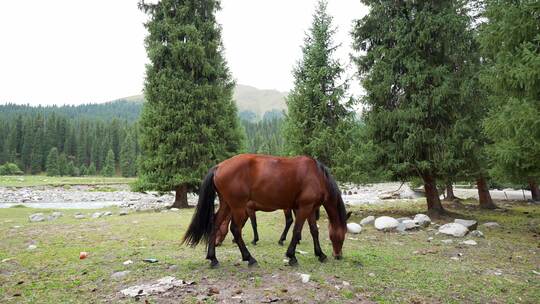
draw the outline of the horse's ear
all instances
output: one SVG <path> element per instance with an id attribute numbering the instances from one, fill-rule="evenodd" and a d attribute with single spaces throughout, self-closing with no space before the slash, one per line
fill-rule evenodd
<path id="1" fill-rule="evenodd" d="M 350 217 L 352 213 L 353 212 L 348 212 L 346 215 L 346 219 L 347 221 Z"/>

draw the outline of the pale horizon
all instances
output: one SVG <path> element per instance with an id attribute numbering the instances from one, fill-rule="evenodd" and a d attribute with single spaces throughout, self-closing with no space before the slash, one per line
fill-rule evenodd
<path id="1" fill-rule="evenodd" d="M 60 0 L 47 2 L 29 0 L 6 2 L 0 12 L 0 35 L 4 38 L 0 54 L 0 104 L 11 103 L 37 105 L 72 105 L 105 102 L 142 94 L 147 58 L 143 40 L 147 33 L 143 25 L 146 17 L 137 7 L 138 0 L 97 1 L 87 2 Z M 222 36 L 227 62 L 236 83 L 262 89 L 288 92 L 293 86 L 292 69 L 301 56 L 301 47 L 312 20 L 312 15 L 316 6 L 317 0 L 288 1 L 226 0 L 221 2 L 222 10 L 218 12 L 217 18 L 223 29 Z M 334 17 L 334 25 L 337 29 L 334 43 L 342 45 L 335 54 L 346 68 L 346 77 L 351 78 L 355 72 L 349 60 L 352 40 L 350 36 L 354 20 L 362 17 L 368 10 L 357 1 L 328 2 L 328 13 Z M 359 91 L 358 81 L 354 79 L 351 83 L 351 92 L 356 95 Z"/>

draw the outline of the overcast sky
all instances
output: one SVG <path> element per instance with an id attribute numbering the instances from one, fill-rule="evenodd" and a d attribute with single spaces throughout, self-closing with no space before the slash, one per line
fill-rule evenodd
<path id="1" fill-rule="evenodd" d="M 13 1 L 2 1 L 0 11 L 0 103 L 12 102 L 35 104 L 74 104 L 108 101 L 127 96 L 141 94 L 147 58 L 143 43 L 146 31 L 142 24 L 147 17 L 137 9 L 137 0 L 17 0 Z M 292 68 L 301 56 L 300 47 L 311 22 L 316 0 L 222 0 L 222 10 L 218 14 L 218 21 L 222 24 L 225 54 L 234 78 L 240 83 L 266 89 L 290 90 L 293 84 Z M 359 0 L 334 0 L 329 3 L 328 12 L 334 16 L 334 23 L 338 30 L 335 41 L 342 44 L 337 55 L 348 68 L 349 76 L 355 71 L 349 61 L 352 22 L 367 13 L 367 9 L 361 5 Z M 358 86 L 353 86 L 352 91 L 358 93 Z"/>

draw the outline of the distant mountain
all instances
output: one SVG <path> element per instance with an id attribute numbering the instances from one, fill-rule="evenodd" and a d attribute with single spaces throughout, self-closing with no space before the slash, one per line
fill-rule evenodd
<path id="1" fill-rule="evenodd" d="M 275 115 L 280 115 L 275 113 L 280 113 L 287 108 L 285 100 L 287 93 L 275 90 L 261 89 L 246 85 L 238 84 L 235 89 L 233 97 L 235 99 L 239 112 L 243 118 L 244 117 L 251 119 L 262 119 L 266 112 L 274 112 Z M 142 95 L 135 95 L 132 96 L 121 98 L 115 101 L 125 101 L 142 102 L 144 99 Z"/>

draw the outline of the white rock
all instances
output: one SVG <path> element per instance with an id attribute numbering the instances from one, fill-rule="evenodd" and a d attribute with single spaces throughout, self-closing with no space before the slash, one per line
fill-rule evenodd
<path id="1" fill-rule="evenodd" d="M 396 220 L 401 223 L 402 222 L 408 220 L 412 220 L 411 218 L 407 217 L 400 217 L 402 218 L 397 218 Z"/>
<path id="2" fill-rule="evenodd" d="M 440 243 L 447 244 L 452 244 L 453 242 L 453 240 L 451 239 L 445 239 L 440 241 L 442 242 Z"/>
<path id="3" fill-rule="evenodd" d="M 386 216 L 377 217 L 374 223 L 375 228 L 379 230 L 388 231 L 397 228 L 399 222 L 394 218 Z"/>
<path id="4" fill-rule="evenodd" d="M 418 225 L 422 227 L 426 227 L 430 225 L 431 224 L 431 220 L 428 215 L 422 214 L 416 214 L 413 220 Z"/>
<path id="5" fill-rule="evenodd" d="M 474 237 L 484 238 L 484 236 L 483 232 L 482 232 L 478 230 L 475 230 L 471 232 L 470 231 L 470 235 Z"/>
<path id="6" fill-rule="evenodd" d="M 111 216 L 112 214 L 112 212 L 111 211 L 107 211 L 103 213 L 103 216 Z"/>
<path id="7" fill-rule="evenodd" d="M 133 264 L 133 261 L 131 260 L 127 260 L 123 262 L 123 265 L 128 265 Z"/>
<path id="8" fill-rule="evenodd" d="M 64 213 L 58 212 L 53 212 L 52 214 L 48 216 L 48 220 L 55 220 L 64 215 L 62 214 Z"/>
<path id="9" fill-rule="evenodd" d="M 180 287 L 185 284 L 183 280 L 177 280 L 175 277 L 169 276 L 157 280 L 154 284 L 147 284 L 137 285 L 124 289 L 120 291 L 123 295 L 131 297 L 138 297 L 156 294 L 162 293 L 167 291 L 175 287 Z"/>
<path id="10" fill-rule="evenodd" d="M 465 236 L 468 232 L 468 229 L 464 226 L 460 224 L 456 223 L 449 223 L 442 226 L 438 229 L 439 233 L 445 234 L 447 235 L 451 235 L 455 237 L 461 237 Z"/>
<path id="11" fill-rule="evenodd" d="M 77 214 L 73 217 L 76 219 L 84 219 L 86 216 L 82 214 Z"/>
<path id="12" fill-rule="evenodd" d="M 27 249 L 30 250 L 34 250 L 38 247 L 36 245 L 32 244 L 28 246 Z"/>
<path id="13" fill-rule="evenodd" d="M 45 217 L 43 213 L 36 213 L 29 216 L 30 223 L 31 222 L 40 222 L 45 221 Z"/>
<path id="14" fill-rule="evenodd" d="M 367 225 L 371 224 L 375 221 L 375 217 L 370 215 L 370 216 L 365 217 L 365 218 L 360 221 L 360 225 L 364 226 Z"/>
<path id="15" fill-rule="evenodd" d="M 362 230 L 362 226 L 356 223 L 347 223 L 347 229 L 349 233 L 356 234 L 360 233 Z"/>
<path id="16" fill-rule="evenodd" d="M 310 280 L 310 275 L 308 274 L 299 274 L 301 278 L 302 283 L 308 283 Z"/>
<path id="17" fill-rule="evenodd" d="M 462 244 L 472 246 L 476 246 L 477 244 L 477 242 L 473 240 L 467 240 L 459 243 Z"/>
<path id="18" fill-rule="evenodd" d="M 92 214 L 92 218 L 96 219 L 101 217 L 103 214 L 100 212 L 96 212 Z"/>
<path id="19" fill-rule="evenodd" d="M 476 229 L 478 225 L 477 221 L 473 220 L 457 219 L 455 219 L 454 222 L 455 223 L 461 224 L 466 227 L 470 230 L 474 230 Z"/>
<path id="20" fill-rule="evenodd" d="M 500 226 L 501 225 L 496 222 L 488 222 L 481 225 L 488 228 L 499 228 Z"/>
<path id="21" fill-rule="evenodd" d="M 373 273 L 369 273 L 368 276 L 373 277 L 375 277 L 375 274 Z"/>
<path id="22" fill-rule="evenodd" d="M 128 214 L 129 213 L 125 210 L 121 210 L 119 213 L 120 216 L 124 216 Z"/>
<path id="23" fill-rule="evenodd" d="M 113 273 L 111 276 L 111 278 L 116 280 L 121 279 L 128 275 L 131 271 L 127 270 L 126 271 L 122 271 Z"/>

